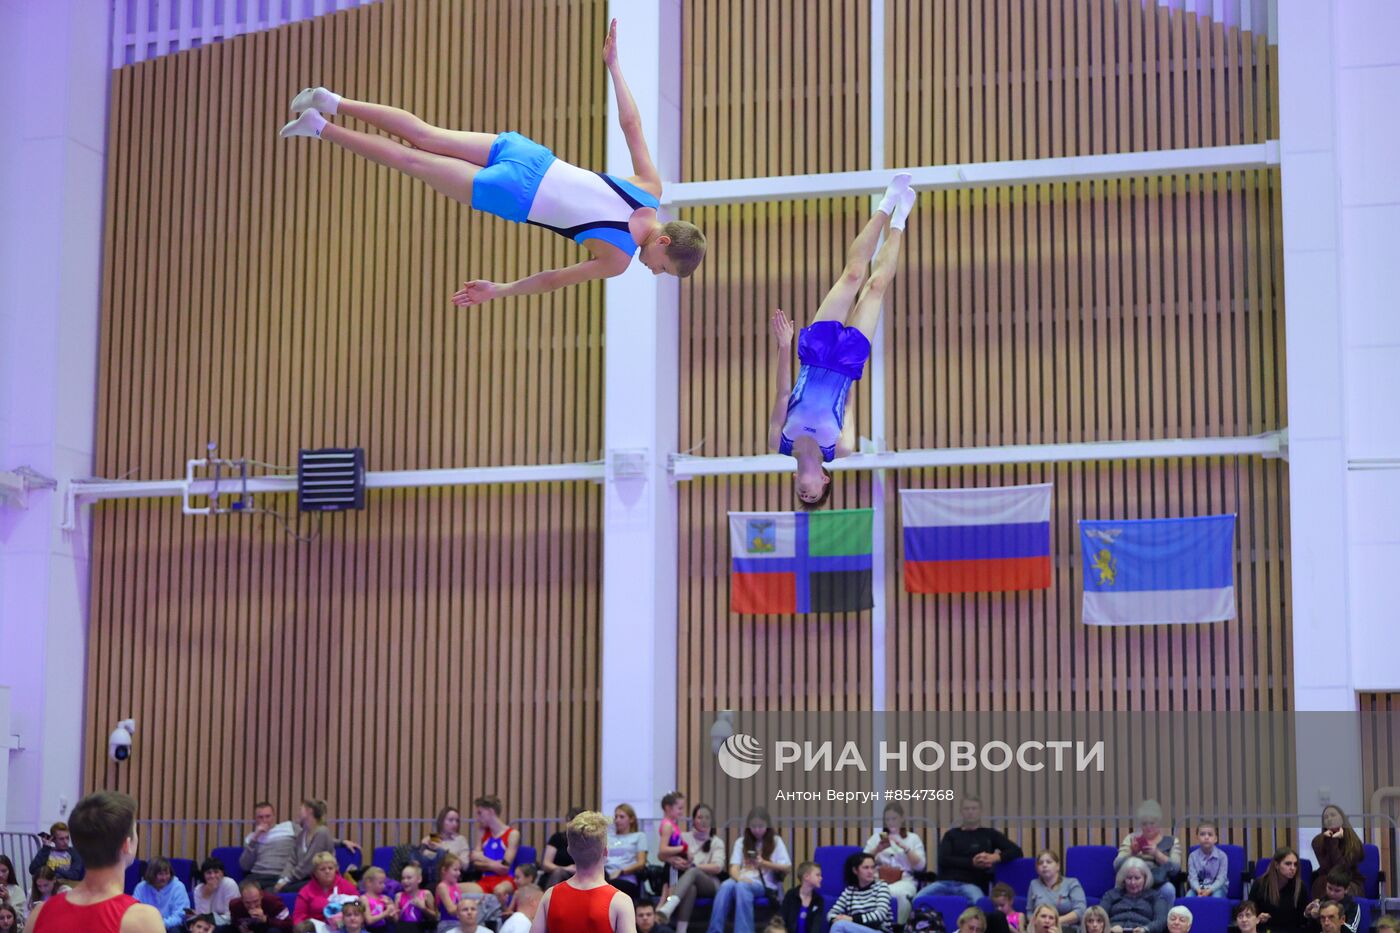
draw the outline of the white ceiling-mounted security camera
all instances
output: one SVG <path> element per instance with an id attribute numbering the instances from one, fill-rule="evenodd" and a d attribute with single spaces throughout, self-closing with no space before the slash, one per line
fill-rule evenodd
<path id="1" fill-rule="evenodd" d="M 125 762 L 130 756 L 136 724 L 134 719 L 126 719 L 119 721 L 109 738 L 109 758 L 115 762 Z"/>

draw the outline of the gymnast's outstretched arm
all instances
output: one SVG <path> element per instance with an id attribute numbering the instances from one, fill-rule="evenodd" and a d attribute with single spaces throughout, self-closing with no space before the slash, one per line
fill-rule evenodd
<path id="1" fill-rule="evenodd" d="M 775 401 L 770 414 L 768 437 L 768 448 L 777 451 L 780 447 L 782 427 L 786 419 L 787 407 L 792 387 L 791 364 L 793 329 L 793 322 L 779 309 L 772 314 L 770 325 L 777 344 Z"/>
<path id="2" fill-rule="evenodd" d="M 603 58 L 613 81 L 617 105 L 618 120 L 627 142 L 632 159 L 635 183 L 659 198 L 661 193 L 661 181 L 653 161 L 645 138 L 640 114 L 623 75 L 618 61 L 616 44 L 617 20 L 613 19 L 604 45 Z"/>

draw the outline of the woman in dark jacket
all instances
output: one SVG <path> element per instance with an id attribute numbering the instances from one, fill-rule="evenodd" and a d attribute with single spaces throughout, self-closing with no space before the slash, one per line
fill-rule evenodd
<path id="1" fill-rule="evenodd" d="M 1289 847 L 1283 847 L 1276 851 L 1266 872 L 1251 888 L 1250 897 L 1259 907 L 1259 928 L 1270 933 L 1301 933 L 1315 928 L 1305 914 L 1308 899 L 1303 890 L 1299 859 L 1296 851 Z"/>
<path id="2" fill-rule="evenodd" d="M 1335 806 L 1327 806 L 1322 813 L 1323 830 L 1312 839 L 1312 848 L 1318 863 L 1318 869 L 1314 873 L 1312 896 L 1316 899 L 1325 899 L 1327 876 L 1334 869 L 1341 869 L 1348 874 L 1347 893 L 1354 897 L 1361 896 L 1363 889 L 1359 866 L 1364 856 L 1363 843 L 1343 811 Z"/>
<path id="3" fill-rule="evenodd" d="M 815 862 L 807 861 L 798 866 L 798 885 L 789 890 L 784 897 L 779 909 L 788 933 L 825 933 L 825 919 L 826 911 L 823 898 L 818 890 L 822 882 L 821 868 Z"/>

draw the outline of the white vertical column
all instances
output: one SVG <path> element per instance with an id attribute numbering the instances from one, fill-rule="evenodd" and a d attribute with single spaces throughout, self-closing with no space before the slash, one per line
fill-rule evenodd
<path id="1" fill-rule="evenodd" d="M 890 487 L 888 471 L 878 470 L 871 473 L 874 510 L 872 569 L 874 605 L 871 616 L 872 709 L 876 712 L 886 710 L 886 570 L 887 566 L 885 498 Z M 871 41 L 870 60 L 870 169 L 877 170 L 885 168 L 885 84 L 884 80 L 885 0 L 870 0 Z M 878 450 L 886 447 L 886 409 L 885 324 L 883 313 L 872 346 L 870 373 L 871 422 L 869 435 Z M 871 199 L 872 206 L 879 204 L 878 195 Z"/>
<path id="2" fill-rule="evenodd" d="M 642 816 L 659 815 L 659 798 L 676 787 L 677 494 L 667 470 L 667 456 L 678 448 L 678 282 L 671 276 L 654 276 L 636 261 L 627 274 L 606 280 L 606 368 L 605 443 L 609 465 L 604 494 L 603 648 L 601 782 L 604 813 L 622 802 L 631 803 Z M 609 14 L 619 19 L 619 58 L 638 107 L 655 162 L 664 181 L 679 178 L 681 8 L 679 0 L 611 0 Z M 633 174 L 628 147 L 612 110 L 609 114 L 607 171 L 621 175 Z"/>
<path id="3" fill-rule="evenodd" d="M 0 294 L 0 470 L 25 466 L 58 479 L 90 475 L 93 463 L 108 67 L 110 4 L 63 0 L 39 4 L 18 0 L 0 0 L 0 149 Z M 27 509 L 0 508 L 0 682 L 10 686 L 11 722 L 22 749 L 12 754 L 4 821 L 14 828 L 33 829 L 60 816 L 80 791 L 83 740 L 85 646 L 88 593 L 88 542 L 85 535 L 60 533 L 61 498 L 55 491 L 31 491 Z"/>
<path id="4" fill-rule="evenodd" d="M 1282 3 L 1278 11 L 1281 124 L 1281 156 L 1288 388 L 1294 687 L 1295 707 L 1299 712 L 1356 710 L 1348 650 L 1349 620 L 1348 588 L 1345 427 L 1347 423 L 1342 360 L 1345 338 L 1339 296 L 1340 251 L 1337 149 L 1336 78 L 1334 55 L 1335 3 Z M 1319 813 L 1323 804 L 1334 801 L 1348 810 L 1360 810 L 1360 733 L 1334 736 L 1324 768 L 1319 768 L 1315 746 L 1300 741 L 1297 756 L 1299 810 Z"/>

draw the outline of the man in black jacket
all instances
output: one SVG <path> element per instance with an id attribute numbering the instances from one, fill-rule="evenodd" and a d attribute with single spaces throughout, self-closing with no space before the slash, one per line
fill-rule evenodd
<path id="1" fill-rule="evenodd" d="M 1022 850 L 1002 833 L 980 825 L 982 810 L 980 798 L 966 797 L 961 804 L 962 825 L 944 833 L 938 848 L 937 880 L 921 889 L 916 896 L 933 895 L 962 895 L 972 902 L 985 895 L 994 879 L 994 865 L 1022 857 Z"/>

